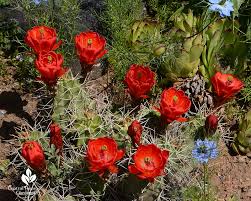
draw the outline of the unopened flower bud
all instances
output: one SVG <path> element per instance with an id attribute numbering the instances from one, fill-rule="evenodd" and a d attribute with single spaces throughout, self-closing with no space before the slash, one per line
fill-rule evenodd
<path id="1" fill-rule="evenodd" d="M 165 51 L 166 49 L 164 44 L 161 44 L 155 47 L 153 52 L 155 56 L 160 56 L 165 53 Z"/>
<path id="2" fill-rule="evenodd" d="M 207 117 L 205 123 L 206 134 L 208 135 L 212 135 L 216 132 L 218 124 L 218 117 L 216 115 L 212 114 L 208 116 Z"/>

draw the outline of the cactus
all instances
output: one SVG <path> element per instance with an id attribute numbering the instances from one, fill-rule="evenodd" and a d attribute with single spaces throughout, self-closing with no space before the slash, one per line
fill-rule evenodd
<path id="1" fill-rule="evenodd" d="M 235 141 L 232 145 L 233 150 L 239 154 L 246 154 L 251 157 L 251 110 L 249 110 L 249 111 L 244 117 L 241 123 L 239 128 L 239 132 L 236 137 L 235 140 Z"/>
<path id="2" fill-rule="evenodd" d="M 78 144 L 82 144 L 86 138 L 92 137 L 98 129 L 101 124 L 101 119 L 98 115 L 95 110 L 95 102 L 89 97 L 87 93 L 77 79 L 73 78 L 70 72 L 66 76 L 58 82 L 58 87 L 54 101 L 53 115 L 52 116 L 53 121 L 57 122 L 66 133 L 77 133 L 79 138 Z"/>
<path id="3" fill-rule="evenodd" d="M 139 20 L 135 21 L 130 31 L 128 39 L 128 43 L 132 50 L 134 52 L 141 58 L 143 62 L 145 62 L 149 61 L 149 56 L 152 54 L 162 54 L 163 50 L 163 44 L 159 44 L 159 43 L 161 39 L 161 34 L 160 32 L 161 26 L 157 21 L 153 21 L 146 19 L 142 20 Z"/>

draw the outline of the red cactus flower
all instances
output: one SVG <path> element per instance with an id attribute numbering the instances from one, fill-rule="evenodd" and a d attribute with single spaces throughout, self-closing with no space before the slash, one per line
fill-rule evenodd
<path id="1" fill-rule="evenodd" d="M 156 177 L 164 174 L 164 169 L 169 156 L 169 151 L 160 149 L 154 144 L 150 144 L 148 145 L 140 145 L 137 150 L 133 157 L 135 164 L 131 165 L 128 166 L 129 172 L 136 175 L 138 178 L 152 182 L 153 182 Z"/>
<path id="2" fill-rule="evenodd" d="M 141 145 L 140 144 L 140 139 L 143 129 L 142 125 L 136 120 L 134 120 L 128 128 L 128 135 L 132 138 L 133 144 Z"/>
<path id="3" fill-rule="evenodd" d="M 208 135 L 212 135 L 216 132 L 218 124 L 218 118 L 216 115 L 212 114 L 209 114 L 211 115 L 207 116 L 205 123 L 206 134 Z"/>
<path id="4" fill-rule="evenodd" d="M 133 98 L 136 99 L 143 99 L 148 98 L 147 94 L 148 94 L 155 83 L 155 73 L 151 71 L 151 69 L 147 66 L 143 66 L 135 64 L 131 65 L 127 73 L 126 74 L 124 82 L 128 87 L 128 91 Z"/>
<path id="5" fill-rule="evenodd" d="M 55 147 L 57 151 L 58 149 L 58 154 L 60 155 L 62 154 L 63 144 L 63 139 L 61 134 L 61 130 L 59 126 L 55 123 L 50 125 L 50 145 L 52 145 L 52 143 Z"/>
<path id="6" fill-rule="evenodd" d="M 57 38 L 55 29 L 45 26 L 36 26 L 31 29 L 27 31 L 26 35 L 24 40 L 26 44 L 32 48 L 36 54 L 38 54 L 42 52 L 47 52 L 56 50 L 59 47 L 62 42 L 61 39 L 57 44 Z"/>
<path id="7" fill-rule="evenodd" d="M 242 89 L 244 85 L 242 81 L 235 77 L 231 74 L 222 74 L 221 72 L 217 72 L 211 79 L 211 82 L 213 86 L 215 92 L 219 98 L 221 102 L 223 102 L 231 98 Z"/>
<path id="8" fill-rule="evenodd" d="M 43 149 L 42 148 L 38 142 L 34 141 L 28 141 L 23 144 L 21 153 L 23 157 L 26 161 L 29 166 L 35 170 L 41 172 L 46 169 L 46 163 Z"/>
<path id="9" fill-rule="evenodd" d="M 97 33 L 95 32 L 83 32 L 75 36 L 75 46 L 81 63 L 87 64 L 90 65 L 95 64 L 97 59 L 99 59 L 104 56 L 107 52 L 107 50 L 105 50 L 106 42 L 105 38 Z"/>
<path id="10" fill-rule="evenodd" d="M 124 150 L 118 150 L 118 148 L 117 144 L 114 139 L 106 137 L 102 137 L 104 138 L 93 139 L 88 141 L 87 153 L 86 160 L 88 161 L 89 165 L 89 170 L 92 172 L 96 172 L 101 176 L 106 172 L 104 171 L 108 170 L 112 173 L 116 173 L 118 172 L 118 168 L 116 167 L 115 162 L 119 160 L 124 156 L 125 152 Z"/>
<path id="11" fill-rule="evenodd" d="M 187 119 L 180 116 L 185 113 L 189 110 L 191 106 L 191 102 L 187 96 L 186 96 L 182 90 L 178 90 L 172 87 L 173 88 L 166 89 L 162 92 L 160 104 L 160 108 L 156 108 L 161 114 L 162 119 L 167 123 L 169 123 L 175 120 L 181 122 L 187 121 Z"/>
<path id="12" fill-rule="evenodd" d="M 57 79 L 63 75 L 63 74 L 68 70 L 62 67 L 63 61 L 63 56 L 52 51 L 44 54 L 39 54 L 35 62 L 36 69 L 40 72 L 41 76 L 42 77 L 38 79 L 40 79 L 46 83 L 46 84 L 51 86 L 56 84 L 57 83 Z"/>

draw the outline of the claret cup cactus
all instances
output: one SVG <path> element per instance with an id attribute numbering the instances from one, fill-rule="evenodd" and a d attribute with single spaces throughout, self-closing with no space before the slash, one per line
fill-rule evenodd
<path id="1" fill-rule="evenodd" d="M 52 117 L 54 122 L 58 123 L 62 129 L 66 131 L 66 133 L 77 133 L 78 137 L 80 138 L 78 144 L 82 144 L 81 140 L 83 136 L 83 138 L 91 137 L 91 135 L 95 133 L 99 127 L 101 123 L 101 119 L 98 115 L 95 110 L 95 103 L 88 95 L 82 86 L 77 79 L 73 78 L 70 72 L 66 76 L 58 82 L 58 87 L 56 95 L 54 101 L 54 112 Z"/>

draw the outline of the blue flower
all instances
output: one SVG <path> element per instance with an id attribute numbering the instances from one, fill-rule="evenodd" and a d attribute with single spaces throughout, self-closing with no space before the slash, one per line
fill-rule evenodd
<path id="1" fill-rule="evenodd" d="M 220 4 L 221 1 L 219 0 L 209 0 L 209 4 L 210 4 L 209 10 L 214 11 L 215 11 L 219 12 L 221 17 L 230 16 L 232 11 L 234 11 L 233 4 L 230 0 L 226 0 L 224 4 Z"/>
<path id="2" fill-rule="evenodd" d="M 41 0 L 33 0 L 33 2 L 37 5 L 41 3 Z"/>
<path id="3" fill-rule="evenodd" d="M 212 4 L 218 4 L 222 1 L 220 0 L 210 0 L 208 1 Z"/>
<path id="4" fill-rule="evenodd" d="M 207 139 L 203 141 L 199 139 L 195 142 L 195 146 L 193 150 L 192 151 L 193 158 L 195 158 L 198 162 L 203 163 L 207 163 L 209 159 L 213 159 L 217 157 L 218 153 L 217 146 L 215 141 L 211 141 L 207 140 Z"/>

